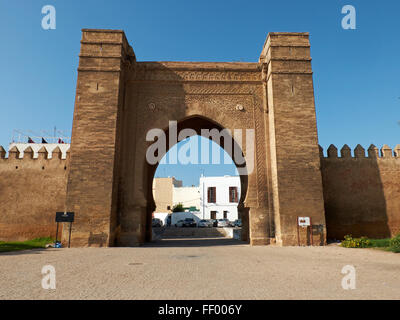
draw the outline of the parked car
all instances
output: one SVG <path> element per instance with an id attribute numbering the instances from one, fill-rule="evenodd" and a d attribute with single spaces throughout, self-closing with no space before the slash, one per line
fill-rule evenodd
<path id="1" fill-rule="evenodd" d="M 216 227 L 218 226 L 218 220 L 216 219 L 210 219 L 210 221 L 211 221 L 213 225 L 211 226 Z"/>
<path id="2" fill-rule="evenodd" d="M 242 220 L 241 219 L 237 219 L 233 222 L 233 226 L 236 227 L 242 227 Z"/>
<path id="3" fill-rule="evenodd" d="M 183 222 L 183 225 L 181 226 L 186 227 L 196 227 L 197 225 L 194 219 L 192 218 L 185 218 Z"/>
<path id="4" fill-rule="evenodd" d="M 218 219 L 218 225 L 216 226 L 221 227 L 229 227 L 230 225 L 230 221 L 227 219 Z"/>
<path id="5" fill-rule="evenodd" d="M 208 220 L 202 219 L 204 220 L 200 220 L 198 224 L 198 227 L 213 227 L 213 221 L 209 220 Z"/>
<path id="6" fill-rule="evenodd" d="M 152 227 L 162 227 L 163 225 L 162 221 L 161 220 L 157 218 L 153 218 L 152 221 Z"/>
<path id="7" fill-rule="evenodd" d="M 183 227 L 184 220 L 180 220 L 175 223 L 175 227 Z"/>

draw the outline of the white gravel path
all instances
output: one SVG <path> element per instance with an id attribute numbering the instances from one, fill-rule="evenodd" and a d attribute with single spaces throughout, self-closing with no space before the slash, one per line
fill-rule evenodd
<path id="1" fill-rule="evenodd" d="M 135 248 L 84 248 L 35 250 L 0 254 L 0 299 L 400 299 L 400 254 L 368 249 L 348 249 L 334 246 L 318 247 L 252 247 L 234 240 L 220 239 L 163 240 L 157 243 Z M 42 277 L 41 270 L 43 265 L 53 265 L 56 270 L 56 290 L 44 290 L 41 285 Z M 344 276 L 341 272 L 344 265 L 353 265 L 356 269 L 356 290 L 342 290 L 341 281 Z"/>

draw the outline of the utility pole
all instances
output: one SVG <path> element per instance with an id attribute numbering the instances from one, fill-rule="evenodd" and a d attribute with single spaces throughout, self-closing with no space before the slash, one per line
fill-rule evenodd
<path id="1" fill-rule="evenodd" d="M 205 194 L 204 183 L 204 179 L 202 181 L 202 187 L 203 191 L 202 195 L 203 194 L 202 198 L 203 204 L 203 221 L 205 218 L 205 197 L 206 199 Z M 202 176 L 204 177 L 204 175 Z"/>

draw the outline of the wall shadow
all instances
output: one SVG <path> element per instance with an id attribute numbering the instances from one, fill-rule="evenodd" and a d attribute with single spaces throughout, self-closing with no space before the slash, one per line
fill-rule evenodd
<path id="1" fill-rule="evenodd" d="M 244 241 L 228 238 L 181 238 L 177 239 L 162 239 L 149 242 L 143 245 L 145 247 L 200 247 L 221 246 L 230 246 L 247 245 L 248 243 Z"/>
<path id="2" fill-rule="evenodd" d="M 43 251 L 49 251 L 58 250 L 60 249 L 50 248 L 33 248 L 31 249 L 27 248 L 22 250 L 8 251 L 0 251 L 0 256 L 5 256 L 24 255 L 41 254 L 45 252 Z"/>
<path id="3" fill-rule="evenodd" d="M 351 235 L 354 237 L 366 236 L 370 238 L 386 238 L 391 236 L 391 232 L 388 224 L 388 219 L 387 204 L 384 193 L 385 184 L 382 180 L 381 163 L 384 159 L 369 157 L 356 158 L 348 157 L 343 158 L 330 157 L 326 158 L 321 158 L 321 165 L 327 232 L 327 238 L 329 241 L 336 240 L 343 240 L 345 235 Z"/>

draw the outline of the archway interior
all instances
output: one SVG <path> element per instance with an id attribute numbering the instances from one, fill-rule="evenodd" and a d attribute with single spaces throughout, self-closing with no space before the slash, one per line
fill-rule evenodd
<path id="1" fill-rule="evenodd" d="M 247 164 L 242 162 L 238 163 L 233 151 L 239 149 L 243 158 L 243 152 L 238 144 L 232 136 L 223 136 L 219 139 L 215 140 L 208 136 L 202 136 L 202 129 L 211 130 L 215 129 L 221 132 L 224 128 L 216 122 L 201 116 L 193 116 L 177 122 L 177 130 L 178 134 L 185 129 L 191 129 L 197 134 L 180 141 L 176 144 L 167 146 L 166 152 L 158 157 L 163 159 L 158 164 L 152 165 L 148 165 L 148 171 L 147 191 L 148 199 L 146 235 L 146 241 L 150 241 L 152 232 L 151 226 L 153 213 L 156 207 L 153 191 L 153 182 L 154 178 L 172 176 L 179 179 L 183 176 L 183 186 L 189 186 L 198 184 L 199 178 L 202 173 L 205 176 L 238 176 L 238 167 L 245 168 Z M 184 146 L 193 143 L 197 138 L 197 143 L 191 144 L 199 147 L 197 154 L 197 163 L 181 164 L 178 158 L 178 163 L 171 164 L 169 160 L 169 153 L 176 152 L 179 156 Z M 247 220 L 243 215 L 248 212 L 244 206 L 244 203 L 247 192 L 248 182 L 248 178 L 247 174 L 240 174 L 240 192 L 237 205 L 240 218 Z M 208 163 L 203 162 L 201 154 L 204 150 L 203 146 L 207 144 L 208 148 Z M 170 133 L 168 128 L 163 128 L 168 142 Z M 248 223 L 242 227 L 246 228 L 245 232 L 248 233 Z M 214 163 L 215 159 L 219 160 L 219 163 Z M 215 158 L 215 152 L 220 155 Z M 208 140 L 209 144 L 204 140 Z"/>

